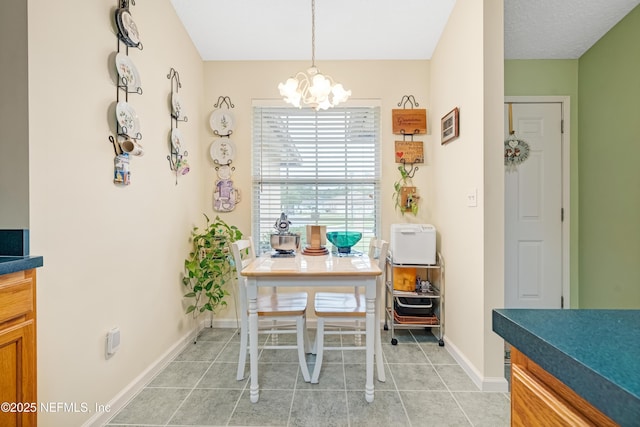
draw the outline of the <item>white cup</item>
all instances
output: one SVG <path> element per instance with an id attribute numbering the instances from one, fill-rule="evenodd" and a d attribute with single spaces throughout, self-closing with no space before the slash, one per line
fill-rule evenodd
<path id="1" fill-rule="evenodd" d="M 136 141 L 132 139 L 126 139 L 119 143 L 123 151 L 131 155 L 136 156 L 140 156 L 144 155 L 144 150 L 142 146 Z"/>

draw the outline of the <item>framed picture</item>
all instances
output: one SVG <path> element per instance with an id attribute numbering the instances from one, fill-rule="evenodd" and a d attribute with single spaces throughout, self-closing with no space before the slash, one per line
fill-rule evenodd
<path id="1" fill-rule="evenodd" d="M 459 109 L 456 107 L 450 112 L 444 116 L 441 120 L 441 144 L 445 144 L 459 136 Z"/>

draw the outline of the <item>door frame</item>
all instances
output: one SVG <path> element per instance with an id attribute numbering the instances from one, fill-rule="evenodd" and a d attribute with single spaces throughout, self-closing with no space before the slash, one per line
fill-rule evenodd
<path id="1" fill-rule="evenodd" d="M 562 258 L 562 286 L 563 308 L 566 309 L 570 308 L 571 299 L 570 294 L 571 289 L 570 270 L 571 265 L 570 248 L 570 223 L 571 219 L 570 176 L 570 154 L 571 142 L 570 131 L 571 127 L 570 114 L 570 96 L 504 96 L 504 103 L 524 104 L 547 103 L 560 103 L 561 107 L 561 118 L 563 121 L 563 130 L 561 134 L 561 153 L 562 159 L 561 163 L 562 187 L 561 191 L 562 195 L 562 207 L 564 210 L 564 216 L 561 224 L 562 230 L 561 248 Z"/>

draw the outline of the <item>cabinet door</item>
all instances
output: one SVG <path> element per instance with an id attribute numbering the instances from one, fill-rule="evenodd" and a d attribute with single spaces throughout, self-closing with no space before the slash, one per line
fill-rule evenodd
<path id="1" fill-rule="evenodd" d="M 561 426 L 593 426 L 594 424 L 575 411 L 570 405 L 545 386 L 516 365 L 512 365 L 512 426 L 529 426 L 538 425 Z"/>
<path id="2" fill-rule="evenodd" d="M 11 405 L 8 411 L 0 411 L 0 426 L 21 426 L 25 427 L 36 426 L 37 406 L 36 391 L 35 324 L 33 320 L 29 320 L 13 327 L 0 331 L 0 370 L 2 374 L 0 378 L 0 402 L 7 402 Z"/>
<path id="3" fill-rule="evenodd" d="M 520 427 L 539 426 L 569 427 L 584 426 L 612 427 L 618 425 L 577 394 L 566 385 L 529 359 L 512 346 L 511 355 L 511 410 L 512 426 Z"/>

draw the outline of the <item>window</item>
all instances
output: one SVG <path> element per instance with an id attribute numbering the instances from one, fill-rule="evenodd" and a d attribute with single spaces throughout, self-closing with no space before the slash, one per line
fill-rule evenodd
<path id="1" fill-rule="evenodd" d="M 285 212 L 292 223 L 289 231 L 301 234 L 301 248 L 306 244 L 306 225 L 327 225 L 327 231 L 360 231 L 364 238 L 352 249 L 366 253 L 371 238 L 380 234 L 380 204 L 379 195 L 381 168 L 380 154 L 379 107 L 339 107 L 324 111 L 283 107 L 265 107 L 255 106 L 253 118 L 253 236 L 259 252 L 270 251 L 270 235 L 276 232 L 274 226 L 281 213 Z"/>

